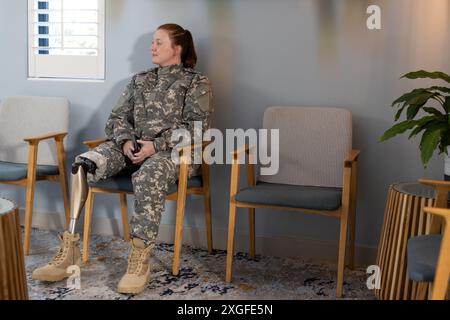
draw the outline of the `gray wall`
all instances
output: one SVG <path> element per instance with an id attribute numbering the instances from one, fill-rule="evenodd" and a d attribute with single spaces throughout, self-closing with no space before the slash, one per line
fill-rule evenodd
<path id="1" fill-rule="evenodd" d="M 106 81 L 102 83 L 27 80 L 27 9 L 25 0 L 0 0 L 0 100 L 9 95 L 44 95 L 67 96 L 71 103 L 71 127 L 67 143 L 69 160 L 82 151 L 80 141 L 102 137 L 105 120 L 125 84 L 133 73 L 151 67 L 149 49 L 152 33 L 158 25 L 170 21 L 179 23 L 192 31 L 197 46 L 200 70 L 209 76 L 213 85 L 215 101 L 214 128 L 259 128 L 264 110 L 269 105 L 298 105 L 343 106 L 351 110 L 354 117 L 354 147 L 361 149 L 357 222 L 357 245 L 377 247 L 388 185 L 400 181 L 409 181 L 424 177 L 441 179 L 443 172 L 443 158 L 435 155 L 426 171 L 421 165 L 418 150 L 418 141 L 409 141 L 403 136 L 381 144 L 376 139 L 392 124 L 393 112 L 389 104 L 402 93 L 424 82 L 398 79 L 406 72 L 418 69 L 450 71 L 448 60 L 450 53 L 450 3 L 445 0 L 372 0 L 305 0 L 289 1 L 245 0 L 195 0 L 188 1 L 164 0 L 106 0 Z M 257 236 L 311 239 L 325 242 L 338 240 L 338 221 L 330 218 L 267 210 L 257 213 Z M 213 221 L 215 230 L 226 230 L 228 221 L 228 201 L 230 166 L 213 166 Z M 37 189 L 35 211 L 62 213 L 63 209 L 58 187 L 42 183 Z M 366 28 L 366 9 L 369 4 L 379 4 L 382 10 L 382 30 L 370 31 Z M 190 201 L 186 225 L 203 227 L 202 199 L 194 198 Z M 119 216 L 118 204 L 100 196 L 95 208 L 97 216 Z M 0 193 L 18 201 L 23 206 L 24 192 L 14 188 L 1 186 Z M 238 232 L 247 234 L 247 216 L 243 210 L 238 219 Z M 174 204 L 168 204 L 163 224 L 174 224 Z"/>

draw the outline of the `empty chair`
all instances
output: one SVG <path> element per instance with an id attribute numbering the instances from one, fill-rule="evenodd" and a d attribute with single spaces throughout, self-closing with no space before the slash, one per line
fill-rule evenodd
<path id="1" fill-rule="evenodd" d="M 411 280 L 424 283 L 432 283 L 431 299 L 436 300 L 444 300 L 447 292 L 450 275 L 450 209 L 447 209 L 447 197 L 450 190 L 450 182 L 446 181 L 422 180 L 418 181 L 422 183 L 434 186 L 437 190 L 435 208 L 425 207 L 424 211 L 433 215 L 433 217 L 430 228 L 430 234 L 416 236 L 409 239 L 407 247 L 407 265 L 408 275 Z M 439 233 L 442 226 L 443 232 Z"/>
<path id="2" fill-rule="evenodd" d="M 267 208 L 289 210 L 335 217 L 340 219 L 340 230 L 336 295 L 341 298 L 343 287 L 343 279 L 347 232 L 349 227 L 349 265 L 353 269 L 355 232 L 355 224 L 358 150 L 352 150 L 352 117 L 348 110 L 341 108 L 309 107 L 269 107 L 264 114 L 263 129 L 279 129 L 279 172 L 273 175 L 260 175 L 255 179 L 253 164 L 247 164 L 247 187 L 239 188 L 239 174 L 242 152 L 252 157 L 252 148 L 248 145 L 234 152 L 231 179 L 226 277 L 227 282 L 232 282 L 232 266 L 234 246 L 234 237 L 237 208 L 249 208 L 250 242 L 250 256 L 255 257 L 255 208 Z M 276 146 L 271 146 L 272 151 L 276 150 Z"/>
<path id="3" fill-rule="evenodd" d="M 25 218 L 25 230 L 24 249 L 25 255 L 29 254 L 33 207 L 34 203 L 35 183 L 42 180 L 60 183 L 65 210 L 66 226 L 69 221 L 69 202 L 67 178 L 65 166 L 65 153 L 63 141 L 68 132 L 69 120 L 69 103 L 66 98 L 58 97 L 44 97 L 19 96 L 15 97 L 7 97 L 0 107 L 0 183 L 26 187 Z M 49 195 L 49 199 L 55 198 Z"/>

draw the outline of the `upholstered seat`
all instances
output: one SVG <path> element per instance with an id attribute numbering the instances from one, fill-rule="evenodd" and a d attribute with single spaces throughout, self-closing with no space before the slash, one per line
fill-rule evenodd
<path id="1" fill-rule="evenodd" d="M 258 181 L 256 185 L 243 188 L 236 194 L 235 199 L 240 202 L 255 203 L 296 208 L 300 208 L 322 210 L 336 210 L 341 206 L 342 188 L 326 187 L 305 186 L 271 183 L 262 182 Z"/>
<path id="2" fill-rule="evenodd" d="M 411 280 L 419 282 L 431 282 L 434 280 L 436 268 L 442 237 L 441 235 L 434 234 L 430 235 L 426 235 L 414 237 L 408 240 L 408 260 L 407 258 L 408 273 Z"/>
<path id="3" fill-rule="evenodd" d="M 26 164 L 21 164 L 8 162 L 0 161 L 0 181 L 15 181 L 19 180 L 26 179 L 27 175 L 28 165 Z M 58 175 L 59 174 L 59 170 L 57 166 L 43 165 L 37 165 L 36 170 L 36 174 L 38 177 L 41 176 Z"/>
<path id="4" fill-rule="evenodd" d="M 133 187 L 131 177 L 129 174 L 120 174 L 114 177 L 97 181 L 99 182 L 90 182 L 89 185 L 90 187 L 121 191 L 128 193 L 133 193 Z M 201 176 L 195 176 L 187 180 L 187 187 L 190 188 L 198 187 L 202 187 L 202 180 Z M 177 191 L 177 184 L 174 184 L 169 187 L 168 194 L 171 194 Z"/>

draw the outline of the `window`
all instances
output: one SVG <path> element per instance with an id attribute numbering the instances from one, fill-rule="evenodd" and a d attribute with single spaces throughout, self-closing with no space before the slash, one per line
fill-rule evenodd
<path id="1" fill-rule="evenodd" d="M 28 72 L 30 78 L 67 78 L 90 79 L 104 79 L 104 12 L 105 0 L 28 0 L 28 22 L 29 26 L 28 53 L 29 59 Z"/>

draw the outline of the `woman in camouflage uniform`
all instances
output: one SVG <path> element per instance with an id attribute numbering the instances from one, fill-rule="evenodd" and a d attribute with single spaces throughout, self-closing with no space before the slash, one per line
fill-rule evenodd
<path id="1" fill-rule="evenodd" d="M 179 167 L 171 158 L 171 153 L 174 143 L 170 140 L 175 129 L 187 129 L 194 137 L 194 121 L 202 121 L 203 131 L 209 127 L 209 115 L 212 110 L 210 81 L 206 77 L 194 69 L 197 59 L 191 33 L 176 24 L 166 24 L 159 27 L 154 34 L 151 48 L 152 60 L 158 67 L 134 75 L 117 102 L 107 121 L 105 129 L 108 141 L 89 151 L 78 156 L 73 167 L 88 163 L 87 177 L 91 182 L 112 177 L 127 167 L 133 169 L 132 180 L 135 198 L 134 211 L 130 224 L 131 242 L 132 248 L 128 261 L 127 271 L 119 283 L 118 291 L 124 293 L 138 293 L 144 290 L 148 282 L 150 270 L 148 263 L 150 253 L 155 243 L 168 188 L 178 180 Z M 62 247 L 59 254 L 47 265 L 34 271 L 33 278 L 41 280 L 52 281 L 62 280 L 70 275 L 66 273 L 67 266 L 80 263 L 79 235 L 65 232 L 62 238 Z M 139 151 L 134 150 L 133 140 L 135 136 L 140 147 Z M 195 174 L 195 170 L 189 170 L 190 174 Z"/>

